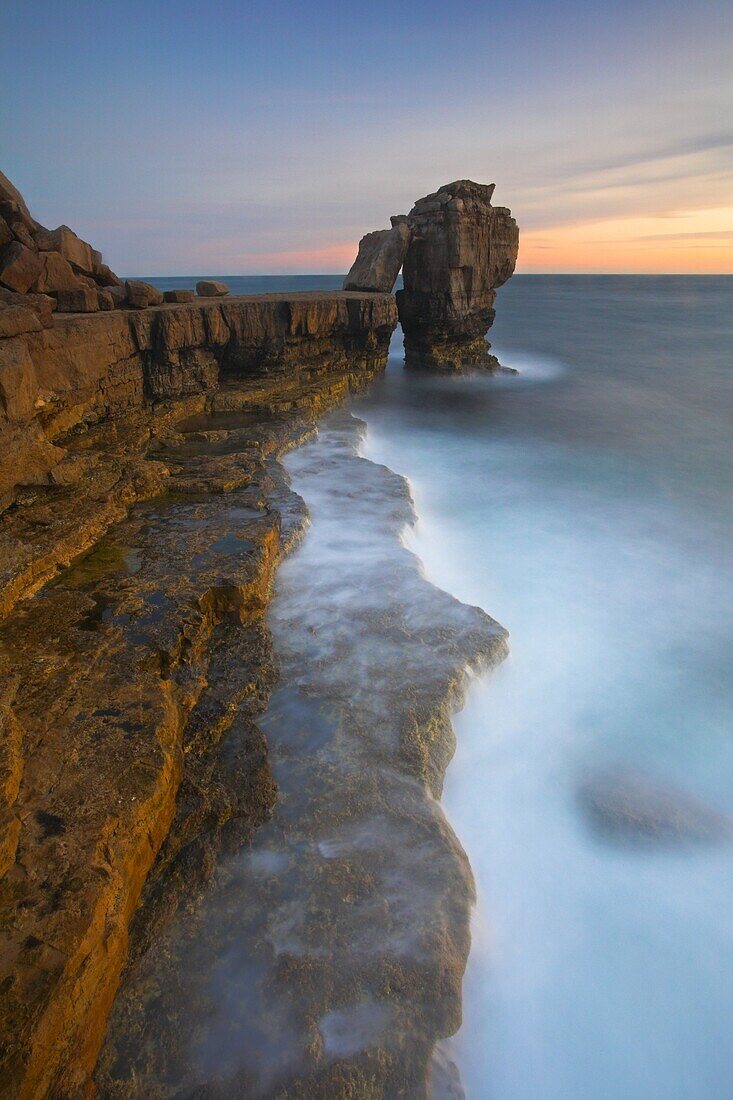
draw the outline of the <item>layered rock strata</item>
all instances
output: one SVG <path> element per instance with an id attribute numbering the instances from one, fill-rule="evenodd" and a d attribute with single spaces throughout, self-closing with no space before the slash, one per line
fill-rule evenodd
<path id="1" fill-rule="evenodd" d="M 264 615 L 275 566 L 299 531 L 304 516 L 283 488 L 274 457 L 313 431 L 314 418 L 370 379 L 384 364 L 396 314 L 394 299 L 385 296 L 308 294 L 174 304 L 133 312 L 64 316 L 51 328 L 33 327 L 0 342 L 4 512 L 0 518 L 1 581 L 0 682 L 0 921 L 3 931 L 0 1019 L 0 1095 L 24 1098 L 85 1096 L 127 952 L 131 920 L 147 882 L 141 943 L 209 873 L 228 834 L 241 844 L 270 812 L 274 795 L 265 742 L 254 721 L 266 700 L 275 675 Z M 236 726 L 235 746 L 225 737 Z"/>
<path id="2" fill-rule="evenodd" d="M 61 441 L 65 434 L 158 400 L 214 392 L 224 381 L 295 370 L 299 368 L 361 366 L 370 369 L 383 362 L 396 315 L 393 297 L 339 293 L 306 293 L 202 300 L 135 311 L 117 311 L 91 316 L 59 316 L 53 328 L 45 329 L 30 308 L 11 312 L 13 337 L 0 340 L 0 453 L 4 457 L 0 477 L 0 512 L 30 485 L 51 487 L 67 480 L 66 449 Z"/>
<path id="3" fill-rule="evenodd" d="M 519 229 L 508 208 L 491 206 L 494 187 L 460 179 L 417 201 L 409 214 L 391 217 L 392 229 L 372 232 L 361 238 L 357 259 L 343 282 L 344 289 L 391 291 L 402 268 L 404 288 L 396 293 L 400 320 L 404 331 L 406 365 L 456 370 L 466 366 L 500 367 L 485 338 L 494 318 L 495 291 L 512 275 L 518 257 Z"/>
<path id="4" fill-rule="evenodd" d="M 508 209 L 490 205 L 495 185 L 482 185 L 463 180 L 445 186 L 417 202 L 408 216 L 412 237 L 403 265 L 404 289 L 397 293 L 400 321 L 404 330 L 406 362 L 411 365 L 453 369 L 468 365 L 496 366 L 485 337 L 494 319 L 495 290 L 513 274 L 518 252 L 519 230 Z"/>

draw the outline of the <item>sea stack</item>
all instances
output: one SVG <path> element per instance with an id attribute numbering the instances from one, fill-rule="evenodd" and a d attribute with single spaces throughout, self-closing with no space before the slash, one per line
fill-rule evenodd
<path id="1" fill-rule="evenodd" d="M 408 365 L 458 370 L 465 366 L 497 366 L 485 336 L 494 319 L 495 292 L 514 272 L 518 251 L 519 229 L 509 209 L 490 205 L 495 184 L 483 185 L 467 180 L 460 180 L 443 186 L 435 193 L 418 200 L 408 217 L 412 237 L 403 264 L 404 289 L 397 293 L 398 310 L 405 337 L 405 358 Z"/>

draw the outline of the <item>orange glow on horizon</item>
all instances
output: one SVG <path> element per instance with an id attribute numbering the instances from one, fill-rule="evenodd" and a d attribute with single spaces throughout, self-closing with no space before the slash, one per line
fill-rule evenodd
<path id="1" fill-rule="evenodd" d="M 723 274 L 733 273 L 733 207 L 712 210 L 681 212 L 673 215 L 617 218 L 522 231 L 520 214 L 520 250 L 517 273 L 678 273 Z M 345 273 L 351 266 L 358 251 L 358 239 L 332 242 L 322 247 L 277 251 L 245 252 L 229 256 L 224 263 L 227 268 L 252 273 Z M 219 242 L 212 242 L 210 250 L 215 252 Z"/>
<path id="2" fill-rule="evenodd" d="M 517 272 L 640 273 L 660 274 L 667 273 L 733 274 L 733 207 L 709 210 L 681 212 L 670 216 L 619 218 L 520 232 L 520 252 Z"/>
<path id="3" fill-rule="evenodd" d="M 244 270 L 260 273 L 282 273 L 286 274 L 301 273 L 336 273 L 348 271 L 354 261 L 358 248 L 358 242 L 344 241 L 317 248 L 286 251 L 243 253 L 235 258 Z"/>

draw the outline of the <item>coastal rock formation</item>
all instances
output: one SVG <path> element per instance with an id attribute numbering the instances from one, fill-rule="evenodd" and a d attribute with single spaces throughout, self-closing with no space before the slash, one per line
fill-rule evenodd
<path id="1" fill-rule="evenodd" d="M 398 309 L 390 293 L 346 292 L 228 297 L 226 286 L 206 281 L 206 292 L 163 292 L 136 279 L 122 285 L 95 250 L 65 226 L 49 231 L 34 221 L 17 190 L 0 174 L 0 927 L 0 1089 L 16 1100 L 79 1100 L 93 1093 L 92 1073 L 127 959 L 130 963 L 97 1082 L 102 1096 L 167 1095 L 178 1065 L 188 1074 L 189 1032 L 175 1030 L 186 1000 L 156 995 L 156 978 L 180 960 L 185 986 L 189 956 L 166 952 L 166 934 L 182 905 L 187 926 L 225 851 L 243 851 L 271 814 L 277 796 L 265 725 L 258 724 L 278 676 L 265 617 L 276 567 L 306 527 L 306 506 L 289 488 L 277 458 L 314 435 L 317 418 L 369 382 L 385 364 Z M 317 733 L 339 718 L 357 753 L 343 783 L 329 757 L 302 762 L 325 790 L 293 828 L 325 833 L 295 865 L 312 901 L 313 951 L 277 955 L 273 988 L 294 992 L 309 1038 L 306 1073 L 285 1095 L 381 1096 L 426 1094 L 434 1041 L 458 1027 L 472 888 L 469 868 L 436 802 L 453 744 L 449 710 L 461 699 L 467 664 L 492 664 L 505 653 L 504 632 L 483 614 L 428 586 L 396 536 L 411 514 L 404 484 L 357 456 L 353 424 L 331 426 L 325 460 L 343 493 L 356 485 L 372 531 L 394 550 L 371 559 L 376 600 L 342 621 L 334 652 L 364 664 L 364 688 L 357 701 L 348 662 L 308 661 L 304 672 L 325 698 Z M 440 263 L 439 232 L 457 232 L 459 258 L 475 257 L 485 287 L 511 274 L 499 248 L 501 220 L 483 210 L 493 229 L 482 231 L 490 262 L 473 240 L 480 217 L 462 183 L 446 199 L 422 203 L 373 243 L 363 279 L 393 281 L 406 250 L 409 267 L 415 225 L 436 242 L 431 262 Z M 448 275 L 437 272 L 421 339 L 432 349 L 452 308 L 451 340 L 465 347 L 486 292 L 456 297 Z M 397 814 L 406 839 L 385 878 L 380 845 L 338 848 L 334 836 L 357 810 L 368 826 L 378 807 L 386 820 Z M 254 918 L 277 916 L 279 931 L 288 932 L 289 906 L 275 904 L 278 883 L 265 881 L 245 898 Z M 378 1000 L 385 1041 L 365 1053 L 343 1043 L 352 1017 L 369 1032 Z M 362 580 L 346 568 L 338 585 L 321 587 L 324 621 L 336 622 L 328 602 L 346 606 Z M 406 909 L 396 891 L 418 851 L 424 856 L 417 890 Z M 298 772 L 301 727 L 293 723 L 286 690 L 278 704 Z M 226 905 L 218 912 L 221 938 L 202 942 L 205 956 L 237 928 Z M 309 617 L 294 603 L 281 651 L 297 629 L 311 637 Z M 376 930 L 374 958 L 349 957 L 349 943 Z M 168 1019 L 141 1041 L 141 1003 L 154 1021 L 164 1004 Z M 115 1054 L 128 1046 L 147 1064 L 138 1079 Z M 398 554 L 385 591 L 382 564 Z M 384 782 L 372 764 L 382 754 Z M 405 786 L 399 806 L 391 784 Z"/>
<path id="2" fill-rule="evenodd" d="M 408 249 L 412 235 L 405 216 L 392 217 L 392 229 L 368 233 L 360 240 L 357 258 L 342 284 L 344 290 L 376 291 L 391 293 Z"/>
<path id="3" fill-rule="evenodd" d="M 128 949 L 129 928 L 149 874 L 142 937 L 150 937 L 193 886 L 211 873 L 222 837 L 236 833 L 241 844 L 267 816 L 275 794 L 263 736 L 254 723 L 275 676 L 264 616 L 275 566 L 304 523 L 292 494 L 283 493 L 271 459 L 313 432 L 315 416 L 345 399 L 383 367 L 397 316 L 389 295 L 309 294 L 244 299 L 204 300 L 133 311 L 60 315 L 50 330 L 12 312 L 12 328 L 27 330 L 0 341 L 0 447 L 4 512 L 0 518 L 0 870 L 0 923 L 5 931 L 0 966 L 0 1077 L 13 1098 L 81 1097 L 86 1091 Z M 230 726 L 237 731 L 235 747 L 224 738 Z"/>
<path id="4" fill-rule="evenodd" d="M 45 327 L 53 323 L 48 318 L 50 309 L 38 301 L 39 295 L 49 296 L 58 302 L 58 310 L 68 312 L 94 312 L 112 307 L 123 302 L 109 297 L 104 288 L 119 286 L 120 280 L 103 261 L 102 254 L 80 238 L 66 224 L 50 231 L 33 219 L 20 193 L 4 175 L 0 172 L 0 289 L 29 296 L 29 307 L 46 315 Z M 0 309 L 5 304 L 0 297 Z"/>
<path id="5" fill-rule="evenodd" d="M 494 187 L 461 179 L 416 202 L 408 217 L 413 236 L 403 264 L 404 289 L 397 294 L 399 314 L 405 337 L 406 363 L 452 369 L 466 365 L 497 364 L 489 354 L 485 335 L 493 322 L 495 290 L 513 274 L 518 252 L 519 228 L 508 209 L 490 205 Z"/>

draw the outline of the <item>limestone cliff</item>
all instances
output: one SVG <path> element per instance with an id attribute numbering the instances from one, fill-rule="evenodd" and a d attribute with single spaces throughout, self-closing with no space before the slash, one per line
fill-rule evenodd
<path id="1" fill-rule="evenodd" d="M 281 505 L 274 457 L 312 431 L 315 418 L 382 369 L 397 316 L 393 297 L 339 293 L 204 300 L 147 309 L 64 316 L 0 340 L 0 449 L 3 477 L 0 535 L 0 824 L 0 1095 L 17 1098 L 85 1096 L 127 951 L 130 922 L 153 865 L 157 886 L 148 903 L 151 930 L 192 883 L 210 873 L 223 827 L 235 821 L 243 839 L 268 814 L 274 795 L 264 741 L 253 720 L 267 698 L 275 674 L 263 617 L 276 564 L 303 524 L 288 498 Z M 242 760 L 222 770 L 218 746 L 237 717 Z"/>
<path id="2" fill-rule="evenodd" d="M 490 363 L 485 335 L 494 320 L 495 290 L 513 274 L 518 252 L 519 230 L 508 209 L 490 205 L 495 185 L 482 185 L 463 180 L 445 186 L 417 202 L 408 217 L 413 236 L 403 264 L 404 289 L 397 294 L 399 314 L 405 337 L 406 360 L 409 364 L 450 368 Z"/>

